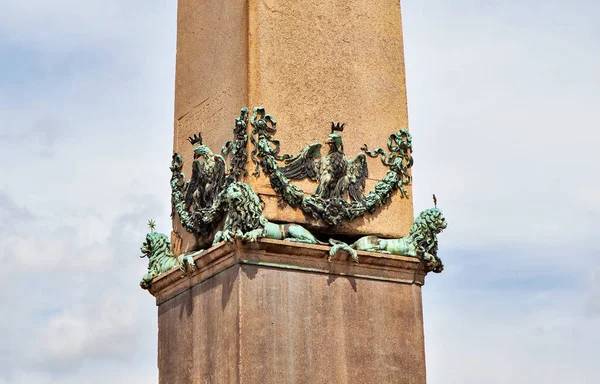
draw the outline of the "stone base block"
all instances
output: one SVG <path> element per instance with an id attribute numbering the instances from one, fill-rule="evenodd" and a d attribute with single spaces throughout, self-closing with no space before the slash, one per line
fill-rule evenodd
<path id="1" fill-rule="evenodd" d="M 326 261 L 328 247 L 262 239 L 259 243 L 245 246 L 220 244 L 196 257 L 197 270 L 185 276 L 177 269 L 154 280 L 150 292 L 156 297 L 159 310 L 159 346 L 158 365 L 161 384 L 250 383 L 425 383 L 425 365 L 421 291 L 425 274 L 422 264 L 415 258 L 359 252 L 360 264 L 345 260 Z"/>

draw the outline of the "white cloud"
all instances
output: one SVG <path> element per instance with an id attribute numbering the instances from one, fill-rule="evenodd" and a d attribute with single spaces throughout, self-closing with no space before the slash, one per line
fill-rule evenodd
<path id="1" fill-rule="evenodd" d="M 600 334 L 593 325 L 600 311 L 600 280 L 593 261 L 598 252 L 595 224 L 600 215 L 600 183 L 596 176 L 600 85 L 596 2 L 525 1 L 483 2 L 464 1 L 403 2 L 410 122 L 415 144 L 415 209 L 431 207 L 431 194 L 435 192 L 451 226 L 439 237 L 447 268 L 442 275 L 429 276 L 424 292 L 429 383 L 583 382 L 600 373 L 592 359 Z M 6 181 L 0 188 L 0 262 L 0 300 L 7 309 L 0 318 L 0 383 L 112 383 L 156 382 L 156 311 L 153 298 L 137 286 L 146 263 L 137 258 L 147 219 L 157 219 L 160 231 L 169 233 L 169 169 L 172 135 L 176 2 L 39 0 L 0 3 L 0 51 L 3 55 L 0 98 L 0 179 Z"/>
<path id="2" fill-rule="evenodd" d="M 596 242 L 600 200 L 600 181 L 594 176 L 597 172 L 598 112 L 600 76 L 595 68 L 600 58 L 595 47 L 599 42 L 593 15 L 599 10 L 597 3 L 581 0 L 566 6 L 563 2 L 518 1 L 484 3 L 464 0 L 457 2 L 403 2 L 410 120 L 415 145 L 414 192 L 417 210 L 431 206 L 431 192 L 436 194 L 450 226 L 440 237 L 440 253 L 447 265 L 443 276 L 430 276 L 424 289 L 428 375 L 428 383 L 539 383 L 592 382 L 600 374 L 593 359 L 600 336 L 590 317 L 598 301 L 596 278 L 587 279 L 583 271 L 595 268 L 593 261 L 600 250 Z"/>
<path id="3" fill-rule="evenodd" d="M 524 293 L 511 296 L 496 296 L 493 291 L 483 292 L 475 287 L 444 293 L 439 285 L 434 293 L 425 288 L 425 317 L 427 348 L 428 382 L 433 384 L 442 383 L 446 384 L 495 383 L 541 383 L 556 384 L 568 382 L 593 383 L 600 373 L 600 369 L 595 362 L 595 352 L 600 341 L 600 334 L 594 330 L 595 319 L 591 319 L 583 315 L 581 299 L 574 290 L 563 294 L 559 289 L 536 295 Z"/>
<path id="4" fill-rule="evenodd" d="M 588 265 L 592 270 L 589 277 L 588 284 L 587 295 L 585 305 L 585 313 L 588 317 L 593 318 L 600 317 L 600 268 L 594 265 Z"/>
<path id="5" fill-rule="evenodd" d="M 600 58 L 597 50 L 590 50 L 587 28 L 594 20 L 577 13 L 559 11 L 554 3 L 539 4 L 534 13 L 546 16 L 521 23 L 524 14 L 534 14 L 533 1 L 527 6 L 512 3 L 492 8 L 475 7 L 465 14 L 466 0 L 450 7 L 446 3 L 405 4 L 404 10 L 410 118 L 415 145 L 415 198 L 418 206 L 430 206 L 430 193 L 435 192 L 451 224 L 448 234 L 455 231 L 462 244 L 480 245 L 490 240 L 499 243 L 521 242 L 531 245 L 542 243 L 559 245 L 590 240 L 594 236 L 593 225 L 598 217 L 600 182 L 592 176 L 595 172 L 595 145 L 600 139 L 600 133 L 595 127 L 600 115 L 596 107 L 600 98 L 595 90 L 600 84 L 600 74 L 593 68 Z M 574 35 L 565 36 L 563 28 L 556 28 L 555 17 L 569 25 Z M 590 3 L 578 3 L 587 5 L 588 12 L 599 7 Z M 426 197 L 425 204 L 421 203 L 421 195 Z M 587 191 L 582 199 L 581 189 Z"/>
<path id="6" fill-rule="evenodd" d="M 162 231 L 168 232 L 168 168 L 172 139 L 173 87 L 175 28 L 175 3 L 147 5 L 140 2 L 64 2 L 1 3 L 0 8 L 0 32 L 8 38 L 0 43 L 0 47 L 20 47 L 2 66 L 7 83 L 0 95 L 0 175 L 7 182 L 0 187 L 0 230 L 5 234 L 0 241 L 2 268 L 0 272 L 0 298 L 6 310 L 0 318 L 0 383 L 156 382 L 156 309 L 153 298 L 137 286 L 147 264 L 138 258 L 147 220 L 154 217 Z M 29 72 L 14 73 L 21 65 L 18 60 L 36 60 L 25 63 Z"/>
<path id="7" fill-rule="evenodd" d="M 155 311 L 149 310 L 131 298 L 116 294 L 100 296 L 95 301 L 83 303 L 76 308 L 70 308 L 49 318 L 40 336 L 40 343 L 33 358 L 37 366 L 52 370 L 58 367 L 70 368 L 84 363 L 83 355 L 88 359 L 100 359 L 117 361 L 128 360 L 136 354 L 141 339 L 145 337 L 141 330 L 148 331 L 148 326 L 139 323 L 145 320 L 141 313 L 151 314 Z"/>
<path id="8" fill-rule="evenodd" d="M 144 271 L 145 263 L 138 258 L 140 242 L 144 235 L 147 216 L 161 211 L 151 198 L 144 198 L 129 212 L 124 212 L 111 221 L 109 235 L 94 243 L 78 245 L 73 239 L 80 238 L 78 229 L 49 224 L 47 233 L 36 228 L 36 219 L 31 219 L 32 226 L 27 226 L 2 240 L 3 268 L 0 273 L 0 299 L 9 310 L 0 319 L 0 332 L 3 336 L 3 344 L 0 348 L 0 354 L 10 353 L 10 357 L 0 361 L 0 376 L 11 382 L 35 382 L 34 378 L 48 374 L 54 377 L 52 382 L 62 382 L 66 378 L 77 377 L 87 365 L 110 364 L 115 370 L 134 361 L 155 361 L 156 341 L 156 311 L 153 298 L 139 288 L 138 282 Z M 150 353 L 139 355 L 141 351 L 155 351 Z"/>

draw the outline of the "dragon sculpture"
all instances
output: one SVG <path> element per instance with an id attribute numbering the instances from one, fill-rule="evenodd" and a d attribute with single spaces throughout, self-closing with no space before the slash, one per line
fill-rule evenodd
<path id="1" fill-rule="evenodd" d="M 216 233 L 213 243 L 213 245 L 223 241 L 230 242 L 234 242 L 236 238 L 246 242 L 255 242 L 260 238 L 266 238 L 313 244 L 327 244 L 317 240 L 310 232 L 301 226 L 296 224 L 283 224 L 281 225 L 270 222 L 263 216 L 263 208 L 258 197 L 250 186 L 242 182 L 234 182 L 227 188 L 225 200 L 227 213 L 223 230 Z"/>
<path id="2" fill-rule="evenodd" d="M 348 252 L 355 261 L 358 261 L 357 250 L 416 257 L 422 260 L 425 264 L 427 272 L 432 271 L 436 273 L 442 272 L 443 268 L 443 264 L 437 255 L 438 245 L 437 235 L 447 227 L 447 223 L 441 211 L 436 207 L 421 212 L 414 222 L 407 236 L 399 239 L 382 239 L 375 236 L 366 236 L 359 239 L 350 245 L 343 242 L 331 239 L 330 242 L 333 246 L 329 254 L 329 262 L 338 251 L 342 250 Z"/>

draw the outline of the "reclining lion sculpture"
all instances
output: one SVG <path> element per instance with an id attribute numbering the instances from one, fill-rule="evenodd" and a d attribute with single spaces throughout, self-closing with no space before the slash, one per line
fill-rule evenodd
<path id="1" fill-rule="evenodd" d="M 431 208 L 420 213 L 412 225 L 408 235 L 402 238 L 396 239 L 382 239 L 375 236 L 366 236 L 359 239 L 351 245 L 332 239 L 329 241 L 333 246 L 330 251 L 329 260 L 340 250 L 348 252 L 355 261 L 358 261 L 357 250 L 399 255 L 417 257 L 425 263 L 426 270 L 438 273 L 442 272 L 443 268 L 443 264 L 437 255 L 438 245 L 437 234 L 441 233 L 448 225 L 441 211 L 437 208 Z"/>
<path id="2" fill-rule="evenodd" d="M 269 222 L 263 215 L 263 208 L 258 197 L 250 186 L 242 182 L 233 182 L 227 189 L 225 198 L 226 210 L 227 213 L 223 230 L 216 233 L 213 243 L 213 245 L 222 241 L 231 242 L 238 238 L 246 242 L 255 242 L 261 238 L 266 238 L 296 242 L 327 245 L 316 239 L 310 232 L 300 225 L 294 224 L 277 224 Z"/>

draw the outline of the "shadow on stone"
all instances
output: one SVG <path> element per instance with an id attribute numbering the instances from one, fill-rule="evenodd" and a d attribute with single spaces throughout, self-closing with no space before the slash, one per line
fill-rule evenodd
<path id="1" fill-rule="evenodd" d="M 348 280 L 348 281 L 354 292 L 357 292 L 357 289 L 356 278 L 336 275 L 329 275 L 328 278 L 327 282 L 328 286 L 332 285 L 336 279 L 340 278 Z"/>
<path id="2" fill-rule="evenodd" d="M 221 302 L 223 311 L 225 309 L 229 301 L 232 292 L 234 288 L 235 282 L 237 280 L 239 272 L 239 268 L 234 267 L 233 267 L 234 271 L 227 274 L 227 277 L 222 279 L 222 297 Z"/>
<path id="3" fill-rule="evenodd" d="M 242 269 L 246 275 L 250 280 L 253 280 L 255 278 L 258 271 L 258 267 L 256 266 L 248 265 L 244 265 L 242 268 Z"/>
<path id="4" fill-rule="evenodd" d="M 184 311 L 187 316 L 187 317 L 191 317 L 193 309 L 193 307 L 192 290 L 187 290 L 181 294 L 182 298 L 182 304 L 184 304 L 180 306 L 179 316 L 180 320 L 184 315 Z"/>

